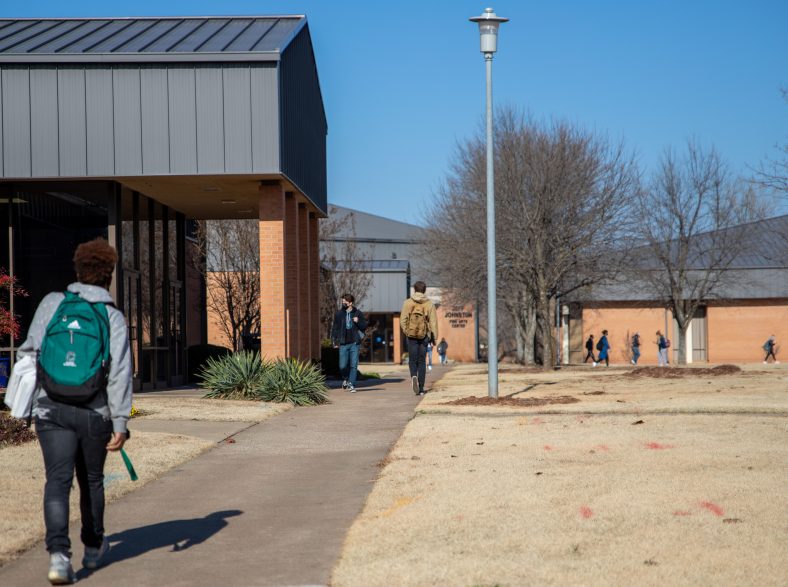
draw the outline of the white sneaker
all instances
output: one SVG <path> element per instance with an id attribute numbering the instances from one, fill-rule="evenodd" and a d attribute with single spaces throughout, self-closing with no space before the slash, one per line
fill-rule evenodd
<path id="1" fill-rule="evenodd" d="M 348 384 L 347 389 L 350 393 L 356 393 L 357 391 L 357 390 L 352 384 Z"/>
<path id="2" fill-rule="evenodd" d="M 343 390 L 347 390 L 349 384 L 347 380 L 343 380 L 342 387 Z"/>
<path id="3" fill-rule="evenodd" d="M 67 554 L 60 552 L 50 554 L 50 564 L 48 574 L 48 579 L 52 585 L 65 585 L 74 583 L 76 578 L 72 567 L 70 558 Z"/>
<path id="4" fill-rule="evenodd" d="M 432 371 L 432 366 L 430 365 L 427 367 L 428 371 Z"/>
<path id="5" fill-rule="evenodd" d="M 767 361 L 763 361 L 763 364 L 767 364 Z"/>
<path id="6" fill-rule="evenodd" d="M 595 367 L 599 364 L 597 362 L 593 362 L 592 365 L 594 367 Z"/>
<path id="7" fill-rule="evenodd" d="M 109 550 L 109 543 L 105 536 L 101 546 L 97 548 L 91 547 L 85 547 L 82 563 L 84 567 L 91 570 L 99 567 L 103 558 Z"/>

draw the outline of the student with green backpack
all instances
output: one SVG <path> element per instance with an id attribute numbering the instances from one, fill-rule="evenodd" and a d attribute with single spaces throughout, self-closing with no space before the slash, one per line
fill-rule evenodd
<path id="1" fill-rule="evenodd" d="M 104 534 L 104 466 L 108 451 L 120 451 L 128 435 L 127 422 L 131 411 L 132 393 L 131 359 L 126 324 L 122 312 L 115 308 L 109 289 L 118 254 L 103 238 L 78 245 L 74 255 L 74 264 L 78 281 L 69 285 L 66 292 L 54 292 L 47 295 L 38 306 L 26 340 L 19 349 L 18 358 L 36 356 L 38 373 L 33 413 L 46 471 L 44 514 L 46 529 L 46 547 L 50 555 L 49 579 L 52 584 L 69 584 L 74 582 L 69 535 L 69 496 L 75 471 L 80 491 L 81 539 L 84 545 L 83 567 L 97 569 L 109 547 Z"/>
<path id="2" fill-rule="evenodd" d="M 435 307 L 426 295 L 426 284 L 420 280 L 413 285 L 414 293 L 404 303 L 401 311 L 400 320 L 401 328 L 407 339 L 407 346 L 409 357 L 409 367 L 413 392 L 418 395 L 423 395 L 425 391 L 427 345 L 437 339 L 438 333 L 437 317 Z"/>

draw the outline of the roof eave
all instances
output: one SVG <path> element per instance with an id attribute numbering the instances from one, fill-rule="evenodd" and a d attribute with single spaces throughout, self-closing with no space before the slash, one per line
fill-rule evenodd
<path id="1" fill-rule="evenodd" d="M 22 64 L 29 63 L 40 64 L 44 63 L 48 64 L 115 63 L 153 63 L 238 62 L 278 62 L 281 58 L 280 51 L 268 51 L 266 52 L 246 52 L 162 53 L 139 53 L 103 54 L 98 53 L 64 54 L 30 54 L 0 55 L 0 64 Z"/>

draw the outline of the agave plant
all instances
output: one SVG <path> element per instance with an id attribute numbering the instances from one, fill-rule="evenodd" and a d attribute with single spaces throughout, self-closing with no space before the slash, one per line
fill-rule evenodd
<path id="1" fill-rule="evenodd" d="M 265 401 L 280 402 L 288 402 L 294 405 L 303 406 L 322 404 L 327 402 L 327 388 L 325 384 L 325 378 L 318 367 L 311 363 L 292 359 L 281 359 L 272 364 L 263 377 L 263 384 L 262 397 Z"/>
<path id="2" fill-rule="evenodd" d="M 267 371 L 271 369 L 271 365 L 262 361 L 257 352 L 247 351 L 241 351 L 218 358 L 209 358 L 199 373 L 200 386 L 208 392 L 203 396 L 207 398 L 260 400 L 263 389 L 263 381 Z"/>

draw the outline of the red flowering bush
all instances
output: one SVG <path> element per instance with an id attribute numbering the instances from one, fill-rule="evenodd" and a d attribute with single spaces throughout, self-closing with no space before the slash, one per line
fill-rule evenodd
<path id="1" fill-rule="evenodd" d="M 17 283 L 15 278 L 8 275 L 5 269 L 0 269 L 0 336 L 10 336 L 17 340 L 20 336 L 20 326 L 17 318 L 9 309 L 9 303 L 11 295 L 25 297 L 29 294 Z"/>

